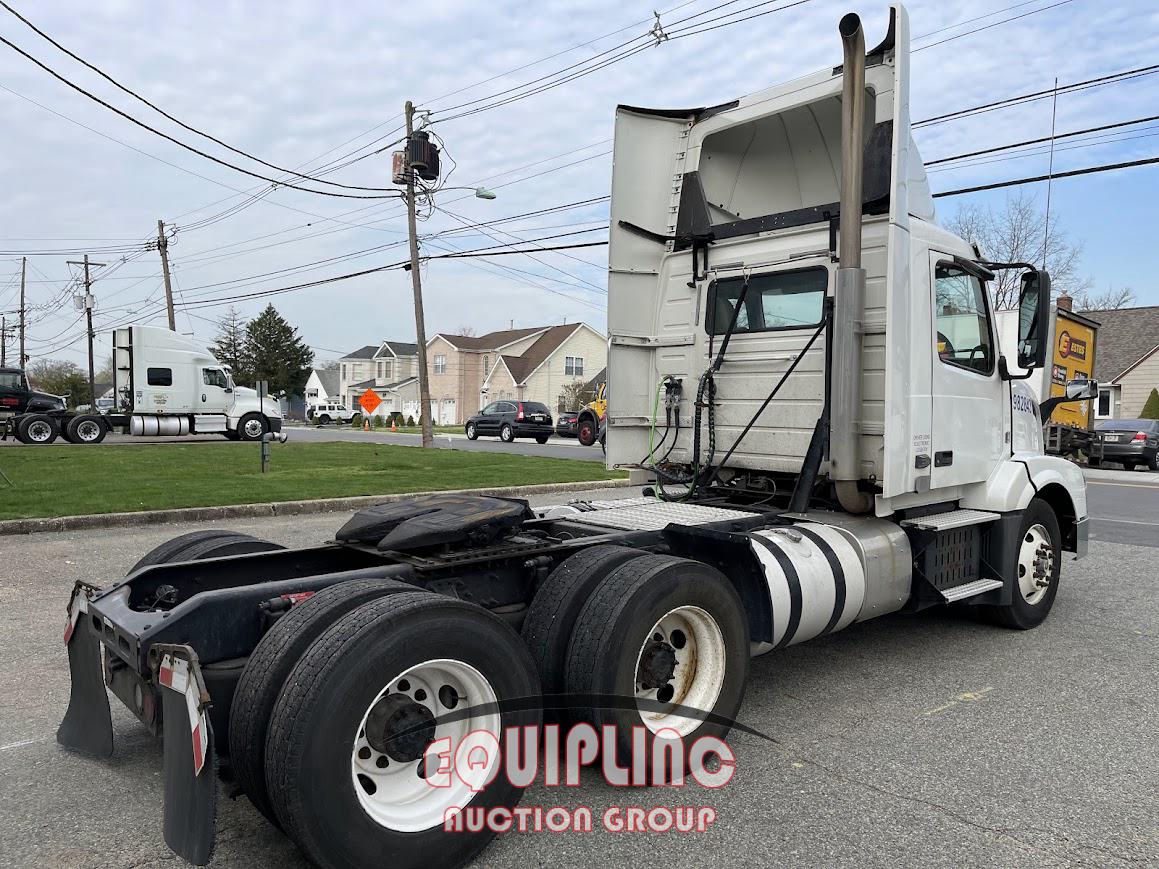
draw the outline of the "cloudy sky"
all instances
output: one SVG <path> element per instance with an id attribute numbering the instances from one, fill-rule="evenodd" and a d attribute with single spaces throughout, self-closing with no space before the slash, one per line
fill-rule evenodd
<path id="1" fill-rule="evenodd" d="M 50 36 L 185 123 L 278 166 L 310 171 L 368 153 L 396 139 L 404 99 L 426 108 L 455 165 L 448 186 L 485 184 L 498 194 L 492 202 L 449 190 L 437 200 L 445 210 L 420 225 L 426 253 L 435 254 L 563 234 L 555 244 L 602 240 L 607 204 L 580 206 L 506 222 L 482 236 L 462 225 L 561 206 L 608 194 L 613 113 L 617 103 L 671 108 L 713 104 L 840 61 L 835 22 L 850 8 L 862 14 L 871 45 L 885 32 L 887 4 L 860 0 L 809 0 L 778 12 L 750 17 L 790 2 L 670 0 L 660 16 L 669 31 L 747 20 L 668 41 L 617 60 L 652 27 L 652 5 L 634 2 L 431 2 L 420 4 L 277 2 L 158 3 L 141 0 L 6 0 Z M 171 252 L 178 300 L 201 305 L 178 312 L 178 329 L 211 341 L 225 306 L 214 301 L 381 266 L 405 258 L 405 218 L 397 200 L 332 198 L 269 185 L 164 141 L 90 101 L 0 43 L 0 103 L 5 121 L 0 157 L 4 207 L 0 212 L 0 312 L 15 308 L 19 254 L 29 252 L 30 355 L 84 361 L 83 332 L 69 297 L 70 260 L 87 249 L 98 263 L 96 330 L 125 322 L 164 322 L 159 255 L 142 247 L 160 217 L 177 229 Z M 1159 4 L 1144 0 L 918 0 L 908 5 L 915 42 L 912 87 L 915 120 L 1070 82 L 1149 65 L 1159 56 Z M 529 256 L 431 261 L 424 269 L 428 333 L 584 321 L 605 330 L 604 247 Z M 1070 236 L 1084 245 L 1083 269 L 1099 288 L 1131 286 L 1141 304 L 1159 304 L 1158 165 L 1055 182 L 1051 206 Z M 248 317 L 271 300 L 324 359 L 383 338 L 414 339 L 409 274 L 388 271 L 235 304 Z M 933 159 L 1050 134 L 1050 99 L 919 129 L 915 135 L 924 158 Z M 174 137 L 264 176 L 286 177 L 200 138 L 152 112 L 59 51 L 0 8 L 0 34 L 75 83 Z M 1065 132 L 1159 114 L 1159 74 L 1061 95 L 1056 129 Z M 1056 171 L 1143 158 L 1159 154 L 1159 121 L 1061 142 L 1053 160 Z M 1014 159 L 986 160 L 929 175 L 935 191 L 1043 174 L 1049 157 L 1041 147 Z M 532 96 L 456 119 L 461 104 L 519 94 L 518 86 L 610 60 L 608 66 Z M 389 149 L 325 177 L 362 187 L 390 187 Z M 965 200 L 1001 206 L 1005 191 L 938 200 L 942 219 Z"/>

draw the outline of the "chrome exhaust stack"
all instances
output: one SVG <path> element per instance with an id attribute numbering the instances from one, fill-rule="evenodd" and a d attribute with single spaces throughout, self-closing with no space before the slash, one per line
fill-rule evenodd
<path id="1" fill-rule="evenodd" d="M 840 186 L 840 229 L 834 309 L 831 385 L 831 422 L 829 446 L 829 476 L 835 483 L 837 497 L 843 509 L 851 513 L 864 513 L 872 510 L 873 498 L 856 487 L 860 476 L 859 446 L 861 424 L 862 326 L 867 273 L 861 264 L 865 97 L 865 42 L 861 21 L 855 13 L 848 13 L 839 22 L 839 33 L 843 44 L 842 135 L 842 172 Z"/>

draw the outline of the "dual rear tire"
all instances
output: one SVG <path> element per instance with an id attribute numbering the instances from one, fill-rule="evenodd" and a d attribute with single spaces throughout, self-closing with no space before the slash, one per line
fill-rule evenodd
<path id="1" fill-rule="evenodd" d="M 291 836 L 311 861 L 320 866 L 379 865 L 386 858 L 393 867 L 461 866 L 487 845 L 493 833 L 444 832 L 444 821 L 458 809 L 514 808 L 522 793 L 501 771 L 476 793 L 456 776 L 439 773 L 442 762 L 426 749 L 431 739 L 449 737 L 453 749 L 471 732 L 485 730 L 497 736 L 500 751 L 487 762 L 501 765 L 508 728 L 538 725 L 539 684 L 531 659 L 515 632 L 499 618 L 477 606 L 386 580 L 365 580 L 335 585 L 298 605 L 271 629 L 247 664 L 233 701 L 230 743 L 238 780 L 253 803 Z"/>

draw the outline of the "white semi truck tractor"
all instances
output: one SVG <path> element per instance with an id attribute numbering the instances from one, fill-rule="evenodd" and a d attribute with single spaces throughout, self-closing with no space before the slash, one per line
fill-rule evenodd
<path id="1" fill-rule="evenodd" d="M 193 532 L 163 544 L 103 587 L 78 583 L 67 608 L 72 697 L 57 739 L 70 749 L 105 757 L 113 750 L 108 691 L 165 741 L 164 837 L 174 851 L 197 865 L 209 861 L 214 844 L 218 765 L 227 759 L 233 784 L 318 866 L 459 866 L 478 855 L 497 827 L 461 823 L 465 812 L 514 810 L 527 781 L 498 770 L 521 733 L 542 734 L 547 758 L 555 756 L 548 722 L 604 735 L 601 757 L 626 770 L 642 757 L 651 780 L 730 728 L 742 710 L 749 659 L 889 613 L 951 604 L 1010 629 L 1031 629 L 1047 618 L 1058 590 L 1064 554 L 1085 554 L 1088 510 L 1081 472 L 1067 461 L 1043 454 L 1040 409 L 1017 374 L 1043 366 L 1050 279 L 1029 265 L 986 262 L 969 244 L 938 227 L 923 167 L 909 132 L 909 18 L 896 4 L 884 40 L 868 52 L 855 14 L 840 21 L 841 65 L 716 107 L 685 110 L 617 109 L 609 264 L 609 465 L 630 468 L 642 487 L 639 497 L 532 510 L 525 501 L 447 493 L 382 504 L 356 512 L 324 545 L 291 549 L 232 532 Z M 987 288 L 995 270 L 1023 271 L 1018 340 L 999 344 Z M 465 745 L 474 782 L 448 773 L 446 758 Z M 1091 394 L 1085 382 L 1071 387 L 1073 400 Z"/>
<path id="2" fill-rule="evenodd" d="M 277 402 L 267 397 L 263 401 L 254 389 L 235 385 L 230 369 L 197 342 L 164 328 L 135 325 L 114 330 L 112 334 L 113 354 L 113 408 L 105 413 L 77 413 L 66 410 L 63 402 L 54 407 L 30 411 L 8 421 L 8 427 L 23 444 L 48 445 L 59 437 L 76 444 L 98 444 L 111 432 L 137 436 L 181 436 L 195 434 L 220 434 L 232 440 L 259 441 L 270 434 L 284 441 L 282 412 Z"/>

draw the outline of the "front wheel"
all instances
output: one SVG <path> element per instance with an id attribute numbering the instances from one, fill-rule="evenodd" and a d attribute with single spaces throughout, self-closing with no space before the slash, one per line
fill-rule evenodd
<path id="1" fill-rule="evenodd" d="M 593 445 L 596 441 L 598 434 L 595 424 L 591 419 L 585 418 L 579 422 L 577 433 L 577 438 L 580 444 L 586 447 Z"/>
<path id="2" fill-rule="evenodd" d="M 237 431 L 241 439 L 247 441 L 259 441 L 269 429 L 267 421 L 261 414 L 255 413 L 250 413 L 243 416 L 239 422 Z"/>
<path id="3" fill-rule="evenodd" d="M 1052 508 L 1045 502 L 1037 498 L 1032 500 L 1024 512 L 1021 526 L 1011 603 L 988 607 L 986 611 L 992 621 L 1006 627 L 1023 630 L 1035 627 L 1044 621 L 1052 608 L 1058 590 L 1061 562 L 1061 535 L 1057 518 Z"/>
<path id="4" fill-rule="evenodd" d="M 1123 464 L 1124 469 L 1129 472 L 1133 472 L 1137 466 L 1137 463 L 1133 461 L 1124 461 Z"/>
<path id="5" fill-rule="evenodd" d="M 271 716 L 266 744 L 266 785 L 279 822 L 311 861 L 320 866 L 379 866 L 387 854 L 391 867 L 461 866 L 477 854 L 495 834 L 487 825 L 447 830 L 444 825 L 468 810 L 513 809 L 523 791 L 507 778 L 503 756 L 514 728 L 537 727 L 539 686 L 531 660 L 517 635 L 499 618 L 474 605 L 425 592 L 400 592 L 361 606 L 338 621 L 308 648 L 286 681 Z M 447 773 L 448 760 L 462 744 L 470 761 Z M 468 747 L 486 742 L 498 746 L 494 751 Z"/>
<path id="6" fill-rule="evenodd" d="M 513 428 L 508 424 L 504 424 L 501 429 L 500 434 L 500 438 L 503 442 L 510 443 L 515 440 L 515 434 Z"/>
<path id="7" fill-rule="evenodd" d="M 551 435 L 538 435 L 534 438 L 538 444 L 543 445 L 547 443 Z"/>
<path id="8" fill-rule="evenodd" d="M 475 440 L 479 437 L 475 423 L 468 422 L 465 428 L 466 437 L 470 440 Z"/>

